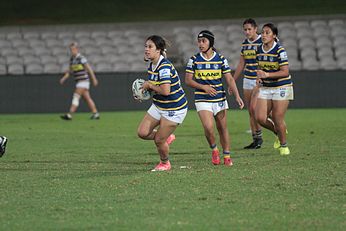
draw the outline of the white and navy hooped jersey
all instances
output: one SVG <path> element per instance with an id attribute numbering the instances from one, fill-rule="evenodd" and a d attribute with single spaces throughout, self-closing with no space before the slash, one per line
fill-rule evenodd
<path id="1" fill-rule="evenodd" d="M 76 57 L 72 56 L 71 55 L 70 62 L 70 70 L 74 77 L 75 81 L 85 80 L 89 79 L 88 73 L 84 66 L 84 65 L 88 63 L 87 59 L 83 56 L 80 54 L 79 53 Z"/>
<path id="2" fill-rule="evenodd" d="M 257 55 L 258 69 L 262 70 L 266 72 L 275 72 L 279 71 L 281 66 L 288 65 L 288 59 L 287 54 L 284 48 L 278 43 L 274 42 L 273 46 L 270 50 L 266 51 L 263 50 L 263 44 L 258 47 Z M 293 85 L 290 74 L 289 76 L 280 78 L 278 79 L 267 78 L 263 79 L 263 86 L 266 87 L 276 87 L 291 86 Z"/>
<path id="3" fill-rule="evenodd" d="M 171 111 L 179 110 L 187 108 L 187 101 L 184 90 L 182 88 L 180 79 L 176 70 L 170 61 L 161 56 L 159 62 L 155 68 L 152 63 L 149 64 L 148 71 L 148 78 L 149 82 L 153 84 L 158 86 L 162 84 L 170 84 L 170 94 L 167 96 L 156 94 L 153 95 L 153 102 L 160 110 Z"/>
<path id="4" fill-rule="evenodd" d="M 253 41 L 252 42 L 247 39 L 245 39 L 241 46 L 241 56 L 243 56 L 245 63 L 244 69 L 243 74 L 244 72 L 244 78 L 251 79 L 256 79 L 257 77 L 256 71 L 257 69 L 256 52 L 258 47 L 262 42 L 262 40 L 261 35 L 258 35 L 257 39 Z"/>
<path id="5" fill-rule="evenodd" d="M 226 94 L 222 82 L 222 78 L 223 74 L 230 73 L 231 71 L 227 59 L 223 56 L 216 52 L 215 51 L 213 56 L 210 60 L 205 59 L 201 53 L 199 53 L 191 57 L 187 64 L 186 71 L 188 73 L 192 73 L 197 83 L 205 85 L 209 85 L 213 87 L 217 92 L 216 96 L 211 96 L 204 91 L 199 89 L 195 89 L 195 102 L 218 102 L 226 100 Z"/>

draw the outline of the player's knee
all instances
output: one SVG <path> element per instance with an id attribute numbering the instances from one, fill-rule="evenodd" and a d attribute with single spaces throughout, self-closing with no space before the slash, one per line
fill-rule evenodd
<path id="1" fill-rule="evenodd" d="M 73 94 L 72 105 L 73 105 L 77 107 L 79 106 L 80 97 L 81 97 L 79 94 L 75 93 Z"/>
<path id="2" fill-rule="evenodd" d="M 142 139 L 143 139 L 147 136 L 146 135 L 143 131 L 139 130 L 137 132 L 137 136 Z"/>
<path id="3" fill-rule="evenodd" d="M 259 115 L 255 115 L 255 118 L 258 123 L 262 125 L 265 124 L 266 124 L 267 118 L 267 116 Z"/>
<path id="4" fill-rule="evenodd" d="M 166 139 L 164 137 L 156 135 L 154 141 L 157 146 L 162 144 L 166 142 Z"/>
<path id="5" fill-rule="evenodd" d="M 147 131 L 143 129 L 139 128 L 137 131 L 137 134 L 139 138 L 144 139 L 150 135 L 149 131 Z"/>

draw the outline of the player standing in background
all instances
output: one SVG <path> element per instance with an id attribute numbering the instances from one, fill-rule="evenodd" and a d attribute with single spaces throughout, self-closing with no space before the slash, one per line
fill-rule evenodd
<path id="1" fill-rule="evenodd" d="M 256 80 L 257 76 L 256 72 L 257 68 L 256 53 L 257 48 L 262 42 L 261 35 L 257 34 L 257 25 L 254 19 L 248 18 L 243 23 L 243 28 L 246 38 L 241 46 L 241 52 L 239 62 L 234 75 L 234 79 L 236 80 L 240 77 L 243 71 L 244 76 L 243 81 L 243 92 L 245 103 L 249 113 L 249 117 L 250 125 L 253 141 L 252 143 L 244 147 L 244 149 L 256 149 L 261 148 L 262 143 L 263 143 L 261 126 L 257 122 L 255 118 L 255 111 L 258 94 L 259 90 L 256 84 Z"/>
<path id="2" fill-rule="evenodd" d="M 140 124 L 137 132 L 139 137 L 145 140 L 154 140 L 156 146 L 160 157 L 160 163 L 151 171 L 167 171 L 171 169 L 171 164 L 169 160 L 169 144 L 176 138 L 173 134 L 178 125 L 182 123 L 187 113 L 187 100 L 178 75 L 177 71 L 171 63 L 166 57 L 166 42 L 161 36 L 153 35 L 146 40 L 145 47 L 145 59 L 150 61 L 148 69 L 148 79 L 150 79 L 143 84 L 143 90 L 148 90 L 154 92 L 153 99 L 153 103 L 147 112 Z"/>
<path id="3" fill-rule="evenodd" d="M 8 141 L 7 137 L 3 136 L 0 136 L 0 157 L 1 157 L 5 154 L 6 148 L 7 143 Z"/>
<path id="4" fill-rule="evenodd" d="M 235 82 L 231 74 L 227 59 L 215 51 L 214 44 L 214 36 L 210 31 L 204 30 L 198 34 L 198 46 L 201 52 L 191 57 L 187 64 L 186 71 L 185 81 L 188 86 L 195 88 L 195 103 L 197 111 L 203 126 L 206 138 L 212 150 L 212 162 L 215 166 L 220 164 L 220 157 L 214 133 L 214 119 L 220 138 L 220 142 L 223 149 L 224 161 L 224 165 L 228 166 L 232 166 L 233 164 L 230 154 L 230 141 L 229 132 L 227 126 L 227 116 L 226 111 L 228 108 L 228 104 L 226 98 L 226 93 L 223 87 L 222 80 L 223 75 L 226 80 L 228 87 L 228 91 L 233 93 L 240 108 L 244 106 L 243 102 L 239 95 Z"/>
<path id="5" fill-rule="evenodd" d="M 69 46 L 71 54 L 70 63 L 70 67 L 69 69 L 60 80 L 60 84 L 63 84 L 70 75 L 72 73 L 76 82 L 76 87 L 73 96 L 72 103 L 70 107 L 69 113 L 61 116 L 62 119 L 67 120 L 72 120 L 72 115 L 77 109 L 79 105 L 81 95 L 85 100 L 92 113 L 93 113 L 90 119 L 99 119 L 100 117 L 94 102 L 90 95 L 89 89 L 90 87 L 90 78 L 94 86 L 98 86 L 98 81 L 95 75 L 86 58 L 79 53 L 79 49 L 78 44 L 75 42 Z"/>
<path id="6" fill-rule="evenodd" d="M 258 81 L 261 85 L 259 91 L 257 102 L 255 115 L 258 122 L 264 127 L 274 132 L 277 137 L 276 141 L 274 143 L 274 148 L 279 149 L 280 155 L 287 155 L 291 153 L 287 146 L 286 135 L 286 125 L 284 118 L 289 104 L 289 100 L 293 100 L 293 84 L 289 72 L 289 68 L 287 54 L 284 48 L 277 42 L 278 30 L 276 26 L 271 23 L 263 25 L 262 32 L 262 38 L 263 44 L 258 47 L 257 56 L 258 67 L 257 74 Z M 271 111 L 271 118 L 268 117 Z"/>

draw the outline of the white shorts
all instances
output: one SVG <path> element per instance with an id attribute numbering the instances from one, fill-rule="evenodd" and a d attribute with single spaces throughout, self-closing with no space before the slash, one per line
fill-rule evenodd
<path id="1" fill-rule="evenodd" d="M 293 87 L 291 86 L 287 86 L 289 87 L 280 87 L 276 88 L 266 87 L 260 87 L 258 98 L 262 99 L 271 100 L 293 100 L 294 98 Z"/>
<path id="2" fill-rule="evenodd" d="M 86 80 L 87 81 L 83 80 L 85 81 L 78 81 L 76 84 L 76 88 L 81 88 L 88 89 L 89 91 L 90 87 L 90 81 Z"/>
<path id="3" fill-rule="evenodd" d="M 156 106 L 157 105 L 152 104 L 150 108 L 148 109 L 147 113 L 155 119 L 158 120 L 160 120 L 162 116 L 163 117 L 168 120 L 174 122 L 178 124 L 181 124 L 185 118 L 187 114 L 187 108 L 179 110 L 171 111 L 167 111 L 158 109 Z"/>
<path id="4" fill-rule="evenodd" d="M 243 89 L 250 90 L 251 90 L 256 87 L 256 79 L 251 79 L 243 78 Z"/>
<path id="5" fill-rule="evenodd" d="M 223 110 L 227 110 L 229 108 L 227 100 L 223 100 L 225 101 L 215 102 L 196 102 L 195 104 L 197 112 L 204 110 L 212 112 L 214 116 L 219 113 L 219 112 Z"/>

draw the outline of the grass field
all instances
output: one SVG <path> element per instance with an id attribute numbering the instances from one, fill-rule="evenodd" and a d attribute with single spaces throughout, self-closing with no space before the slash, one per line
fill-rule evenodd
<path id="1" fill-rule="evenodd" d="M 48 1 L 36 0 L 12 0 L 12 1 L 0 1 L 0 25 L 8 24 L 13 25 L 40 24 L 92 23 L 103 22 L 135 22 L 173 20 L 198 20 L 242 18 L 253 17 L 289 16 L 298 15 L 320 15 L 345 14 L 346 10 L 346 2 L 343 0 L 307 0 L 303 1 L 297 0 L 286 1 L 268 0 L 264 2 L 252 0 L 246 1 L 238 1 L 220 0 L 212 2 L 208 0 L 191 1 L 181 0 L 163 0 L 152 3 L 142 0 L 129 0 L 125 1 L 109 0 L 87 1 L 77 4 L 71 4 L 71 1 L 65 0 L 52 0 Z"/>
<path id="2" fill-rule="evenodd" d="M 246 111 L 229 111 L 229 127 L 232 139 L 234 167 L 211 166 L 208 147 L 195 111 L 190 111 L 183 125 L 176 130 L 177 140 L 171 145 L 171 156 L 172 168 L 171 172 L 153 173 L 149 171 L 159 160 L 153 142 L 140 140 L 136 136 L 136 128 L 145 112 L 129 112 L 103 113 L 100 121 L 88 121 L 89 114 L 80 113 L 76 115 L 73 121 L 60 121 L 57 114 L 15 115 L 0 115 L 1 134 L 8 136 L 9 140 L 7 152 L 0 160 L 1 187 L 0 192 L 0 230 L 346 230 L 346 192 L 345 188 L 346 150 L 345 132 L 346 128 L 346 109 L 312 110 L 292 110 L 287 113 L 286 121 L 289 129 L 289 143 L 292 154 L 284 158 L 272 149 L 273 135 L 264 132 L 265 143 L 262 149 L 254 151 L 246 151 L 241 148 L 249 143 L 247 115 Z M 189 167 L 181 169 L 180 165 Z"/>

